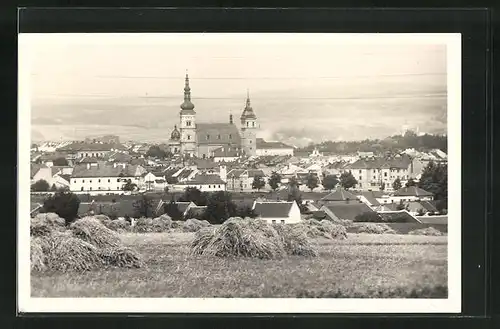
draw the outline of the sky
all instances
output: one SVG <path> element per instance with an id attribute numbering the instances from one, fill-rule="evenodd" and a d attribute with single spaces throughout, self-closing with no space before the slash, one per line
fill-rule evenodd
<path id="1" fill-rule="evenodd" d="M 155 142 L 167 142 L 172 128 L 178 121 L 179 106 L 183 99 L 184 77 L 188 71 L 198 122 L 228 122 L 229 112 L 238 117 L 243 109 L 248 91 L 260 125 L 259 136 L 271 140 L 282 140 L 296 145 L 327 140 L 353 140 L 369 138 L 383 138 L 400 131 L 404 125 L 427 132 L 446 133 L 447 79 L 446 43 L 418 38 L 403 38 L 393 39 L 381 37 L 298 34 L 200 34 L 48 34 L 30 35 L 21 43 L 20 54 L 28 52 L 30 72 L 32 140 L 76 139 L 105 134 L 116 134 L 123 138 Z"/>

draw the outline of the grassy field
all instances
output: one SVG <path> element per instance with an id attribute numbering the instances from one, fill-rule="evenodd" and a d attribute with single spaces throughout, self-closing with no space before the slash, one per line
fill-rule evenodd
<path id="1" fill-rule="evenodd" d="M 447 237 L 395 235 L 350 234 L 347 240 L 318 240 L 319 258 L 292 256 L 279 260 L 235 259 L 209 258 L 189 255 L 189 243 L 193 237 L 193 233 L 159 233 L 137 234 L 130 233 L 122 235 L 123 242 L 139 250 L 147 264 L 141 269 L 108 269 L 84 273 L 45 273 L 32 275 L 32 296 L 37 297 L 307 297 L 321 298 L 378 297 L 396 298 L 400 297 L 447 298 Z"/>

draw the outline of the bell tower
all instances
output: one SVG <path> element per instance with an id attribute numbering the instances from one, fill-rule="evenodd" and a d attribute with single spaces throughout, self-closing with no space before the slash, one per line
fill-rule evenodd
<path id="1" fill-rule="evenodd" d="M 249 91 L 247 89 L 247 94 L 246 105 L 240 118 L 241 126 L 241 137 L 242 149 L 245 154 L 249 156 L 256 156 L 256 136 L 258 128 L 257 122 L 257 118 L 252 108 L 249 95 Z"/>
<path id="2" fill-rule="evenodd" d="M 196 113 L 194 110 L 194 105 L 191 101 L 191 91 L 189 83 L 189 77 L 186 71 L 184 93 L 184 101 L 181 105 L 180 118 L 180 125 L 179 129 L 180 133 L 180 150 L 183 154 L 192 156 L 196 155 Z"/>

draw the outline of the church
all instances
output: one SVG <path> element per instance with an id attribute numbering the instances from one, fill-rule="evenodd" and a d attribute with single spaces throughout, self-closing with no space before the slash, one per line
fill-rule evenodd
<path id="1" fill-rule="evenodd" d="M 188 74 L 186 72 L 184 92 L 184 101 L 181 105 L 179 126 L 175 125 L 168 142 L 169 148 L 172 153 L 178 153 L 194 157 L 203 158 L 210 158 L 213 154 L 215 150 L 222 150 L 226 152 L 236 152 L 240 155 L 252 156 L 256 156 L 257 138 L 256 138 L 258 127 L 257 122 L 257 118 L 251 106 L 248 93 L 245 107 L 242 112 L 240 119 L 240 126 L 239 128 L 234 124 L 232 115 L 230 113 L 228 122 L 214 123 L 202 123 L 196 121 L 196 116 L 195 107 L 191 100 L 191 91 Z"/>

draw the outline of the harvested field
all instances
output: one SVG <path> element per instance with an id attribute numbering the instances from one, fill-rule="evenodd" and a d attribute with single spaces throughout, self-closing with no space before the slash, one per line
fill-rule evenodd
<path id="1" fill-rule="evenodd" d="M 402 298 L 406 297 L 435 298 L 447 298 L 447 236 L 431 236 L 383 234 L 349 234 L 346 240 L 326 239 L 316 239 L 318 256 L 314 258 L 290 255 L 279 259 L 265 259 L 243 258 L 233 259 L 192 255 L 190 245 L 196 233 L 125 233 L 120 235 L 122 242 L 137 251 L 142 257 L 144 264 L 141 268 L 109 268 L 81 273 L 57 273 L 37 272 L 32 274 L 32 295 L 38 297 L 326 297 L 350 298 L 357 297 Z"/>

